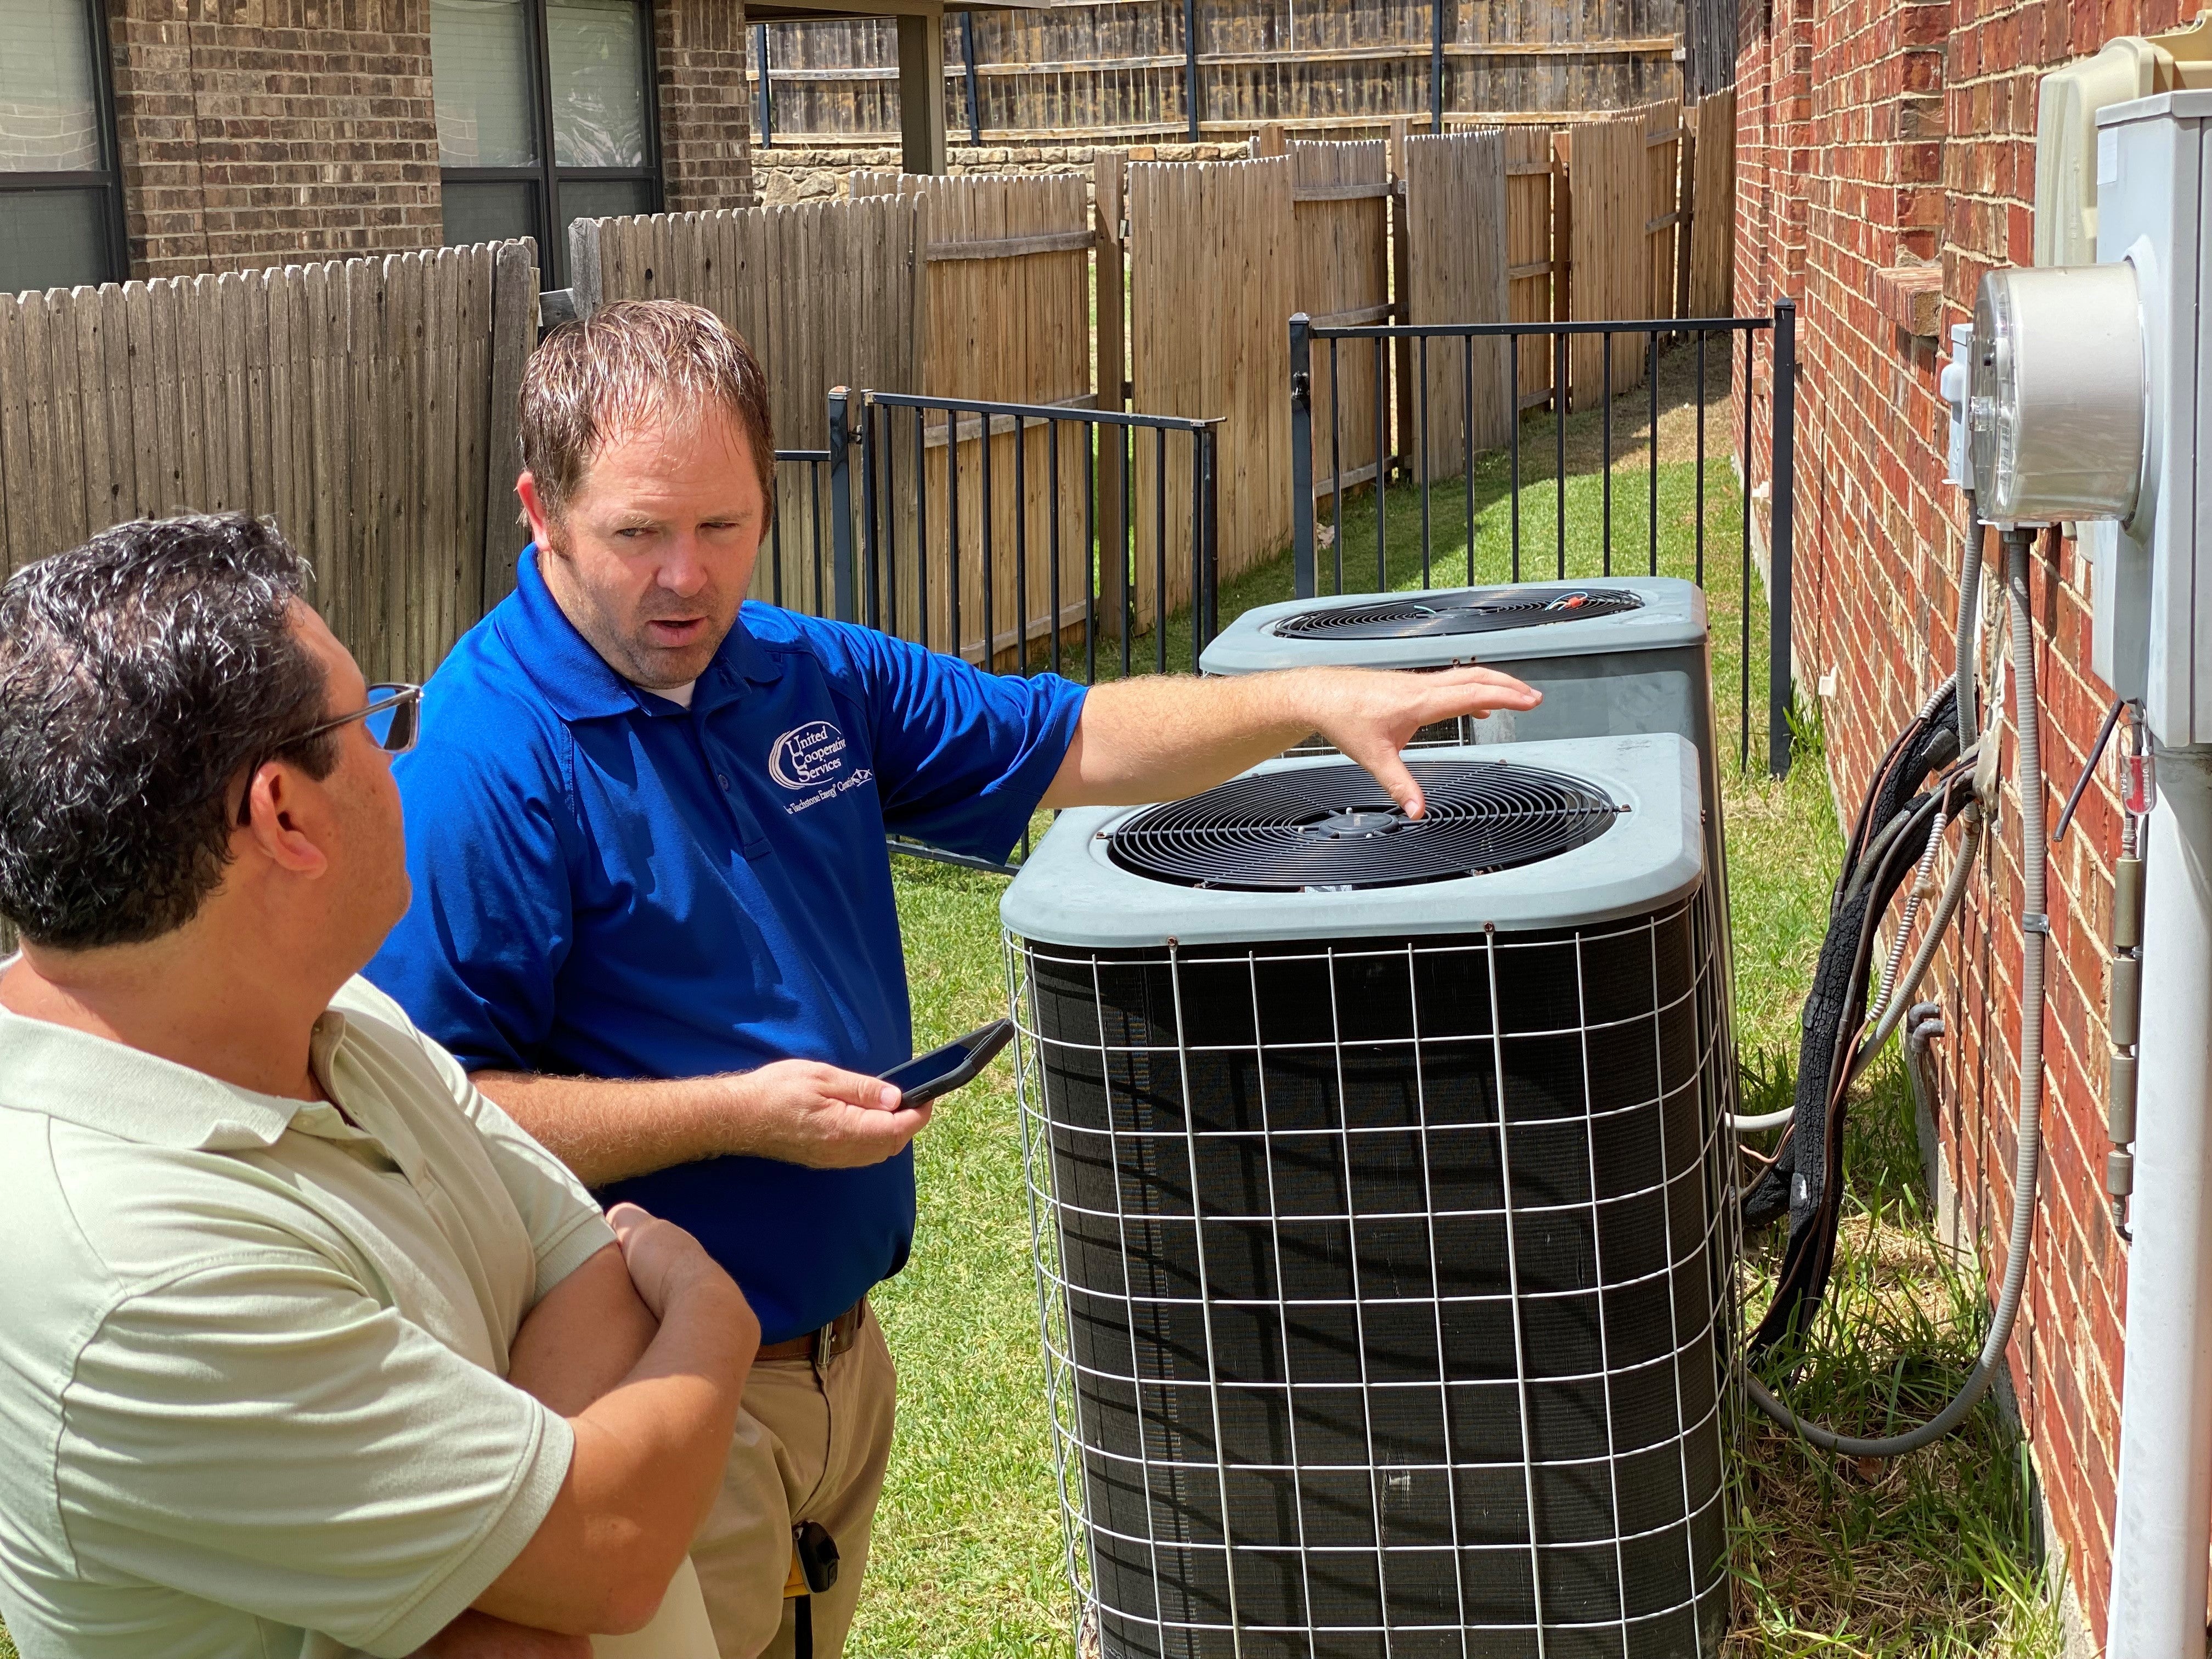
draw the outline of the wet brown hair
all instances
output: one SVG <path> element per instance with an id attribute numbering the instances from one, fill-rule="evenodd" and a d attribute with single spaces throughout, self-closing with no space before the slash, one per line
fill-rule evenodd
<path id="1" fill-rule="evenodd" d="M 765 376 L 744 341 L 711 310 L 683 301 L 657 300 L 618 301 L 550 331 L 527 362 L 519 402 L 521 453 L 548 518 L 557 521 L 585 479 L 590 463 L 605 444 L 640 421 L 707 404 L 719 404 L 735 419 L 751 448 L 769 517 L 775 507 L 774 439 Z"/>

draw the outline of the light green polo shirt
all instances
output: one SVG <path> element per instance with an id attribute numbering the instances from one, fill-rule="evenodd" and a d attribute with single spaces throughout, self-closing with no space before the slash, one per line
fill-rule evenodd
<path id="1" fill-rule="evenodd" d="M 587 1194 L 372 985 L 355 979 L 318 1024 L 311 1055 L 317 1078 L 345 1111 L 251 1092 L 117 1044 L 0 1010 L 0 1613 L 27 1659 L 280 1659 L 410 1653 L 470 1605 L 520 1553 L 552 1504 L 573 1452 L 566 1421 L 502 1380 L 514 1332 L 537 1299 L 613 1238 Z"/>

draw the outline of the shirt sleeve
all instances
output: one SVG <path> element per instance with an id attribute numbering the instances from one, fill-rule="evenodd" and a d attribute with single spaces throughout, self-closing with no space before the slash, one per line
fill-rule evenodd
<path id="1" fill-rule="evenodd" d="M 131 1296 L 112 1310 L 83 1348 L 64 1394 L 57 1479 L 61 1517 L 79 1575 L 154 1582 L 381 1656 L 408 1655 L 469 1607 L 519 1554 L 554 1504 L 573 1453 L 572 1431 L 560 1416 L 372 1299 L 342 1269 L 304 1247 L 206 1263 Z"/>
<path id="2" fill-rule="evenodd" d="M 848 648 L 867 683 L 878 791 L 888 829 L 974 857 L 1004 859 L 1023 833 L 1066 755 L 1079 722 L 1085 688 L 1050 673 L 1031 677 L 988 674 L 958 659 L 876 632 L 833 625 L 853 638 Z"/>
<path id="3" fill-rule="evenodd" d="M 436 1085 L 475 1127 L 495 1171 L 529 1234 L 537 1262 L 532 1305 L 602 1248 L 617 1242 L 599 1206 L 568 1168 L 475 1086 L 451 1054 L 414 1026 L 392 998 L 363 979 L 356 979 L 335 1001 L 349 1012 L 363 1012 L 385 1022 L 408 1042 L 435 1075 Z"/>
<path id="4" fill-rule="evenodd" d="M 395 763 L 406 819 L 406 862 L 413 890 L 410 909 L 366 969 L 367 976 L 397 1000 L 418 1028 L 453 1054 L 465 1069 L 531 1070 L 553 1025 L 557 975 L 574 936 L 571 890 L 558 820 L 567 808 L 552 758 L 540 769 L 500 765 L 481 752 L 459 753 L 426 726 L 422 747 Z M 520 733 L 516 760 L 530 759 L 537 745 Z"/>

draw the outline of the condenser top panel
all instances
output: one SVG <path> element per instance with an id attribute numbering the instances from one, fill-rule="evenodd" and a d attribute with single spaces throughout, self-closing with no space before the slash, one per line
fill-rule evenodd
<path id="1" fill-rule="evenodd" d="M 1158 806 L 1066 810 L 1026 860 L 1000 905 L 1004 925 L 1023 938 L 1082 947 L 1129 948 L 1343 937 L 1405 937 L 1558 928 L 1649 913 L 1692 890 L 1704 868 L 1697 750 L 1685 738 L 1668 733 L 1429 750 L 1410 758 L 1429 801 L 1423 820 L 1407 820 L 1365 770 L 1336 755 L 1273 761 L 1190 800 Z"/>
<path id="2" fill-rule="evenodd" d="M 1398 593 L 1341 595 L 1261 606 L 1243 613 L 1205 649 L 1200 668 L 1207 673 L 1237 674 L 1304 664 L 1419 669 L 1457 660 L 1503 664 L 1520 659 L 1676 647 L 1703 643 L 1707 634 L 1705 594 L 1692 582 L 1669 578 L 1610 577 L 1588 582 L 1538 582 Z"/>

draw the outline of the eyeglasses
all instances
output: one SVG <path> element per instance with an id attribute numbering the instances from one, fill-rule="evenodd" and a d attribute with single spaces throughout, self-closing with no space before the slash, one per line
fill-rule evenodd
<path id="1" fill-rule="evenodd" d="M 419 732 L 419 714 L 422 688 L 416 684 L 392 683 L 368 685 L 362 709 L 327 720 L 301 733 L 282 746 L 288 749 L 357 720 L 362 720 L 371 739 L 386 752 L 396 755 L 406 752 L 413 748 Z"/>
<path id="2" fill-rule="evenodd" d="M 419 734 L 422 686 L 405 683 L 385 683 L 368 685 L 363 708 L 326 720 L 283 742 L 270 754 L 271 758 L 321 735 L 361 720 L 372 741 L 388 754 L 404 754 L 413 748 Z M 257 762 L 248 773 L 248 782 L 240 806 L 237 823 L 243 828 L 251 823 L 252 779 L 264 762 Z"/>

